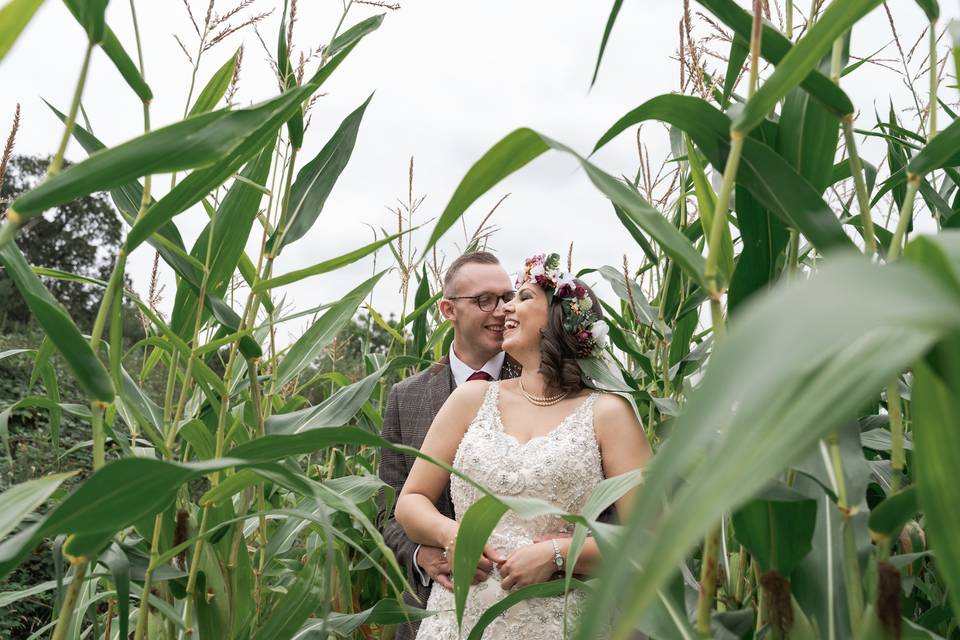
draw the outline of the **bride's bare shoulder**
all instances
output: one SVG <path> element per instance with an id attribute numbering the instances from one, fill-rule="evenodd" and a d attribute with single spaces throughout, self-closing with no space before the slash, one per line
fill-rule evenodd
<path id="1" fill-rule="evenodd" d="M 460 412 L 475 413 L 480 407 L 491 383 L 479 380 L 466 382 L 456 387 L 446 401 L 443 407 Z"/>

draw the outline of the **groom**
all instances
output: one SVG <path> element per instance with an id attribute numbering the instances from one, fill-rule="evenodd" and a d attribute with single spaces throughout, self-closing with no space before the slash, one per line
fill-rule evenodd
<path id="1" fill-rule="evenodd" d="M 450 352 L 437 364 L 394 385 L 389 394 L 381 433 L 387 440 L 419 449 L 435 416 L 454 388 L 468 380 L 493 380 L 517 377 L 521 371 L 519 365 L 501 351 L 504 317 L 503 304 L 513 298 L 514 288 L 506 271 L 492 253 L 481 251 L 462 255 L 451 264 L 444 277 L 443 295 L 439 305 L 442 316 L 451 322 L 454 336 Z M 452 590 L 450 565 L 443 557 L 440 548 L 415 545 L 392 516 L 387 520 L 382 500 L 377 522 L 386 543 L 393 551 L 401 566 L 406 567 L 408 580 L 414 587 L 420 602 L 415 602 L 408 592 L 404 594 L 408 604 L 425 607 L 432 581 Z M 381 454 L 379 476 L 399 493 L 411 469 L 414 459 L 385 448 Z M 454 512 L 448 485 L 442 494 L 437 507 L 447 517 L 454 518 Z M 415 637 L 419 622 L 399 625 L 396 640 L 408 640 Z M 484 580 L 491 567 L 482 566 L 478 571 Z"/>

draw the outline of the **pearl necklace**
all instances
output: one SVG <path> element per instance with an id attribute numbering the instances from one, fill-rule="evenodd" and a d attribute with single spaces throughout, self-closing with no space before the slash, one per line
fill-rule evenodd
<path id="1" fill-rule="evenodd" d="M 523 386 L 522 379 L 518 378 L 520 389 L 522 393 L 528 401 L 537 406 L 551 406 L 556 404 L 563 400 L 568 394 L 565 392 L 559 394 L 551 397 L 533 395 L 526 391 Z"/>

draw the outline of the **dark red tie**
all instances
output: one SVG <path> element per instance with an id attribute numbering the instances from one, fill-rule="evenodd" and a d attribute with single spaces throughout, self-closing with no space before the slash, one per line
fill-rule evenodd
<path id="1" fill-rule="evenodd" d="M 484 371 L 476 371 L 470 375 L 467 379 L 467 381 L 482 380 L 486 381 L 490 381 L 493 379 L 491 375 Z"/>

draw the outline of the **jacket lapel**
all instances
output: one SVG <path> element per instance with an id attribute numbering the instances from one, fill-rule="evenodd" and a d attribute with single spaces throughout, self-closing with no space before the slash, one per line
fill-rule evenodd
<path id="1" fill-rule="evenodd" d="M 449 359 L 446 355 L 442 360 L 431 368 L 431 375 L 427 382 L 428 398 L 432 411 L 432 415 L 435 416 L 449 396 L 452 391 L 452 376 L 449 364 Z"/>

